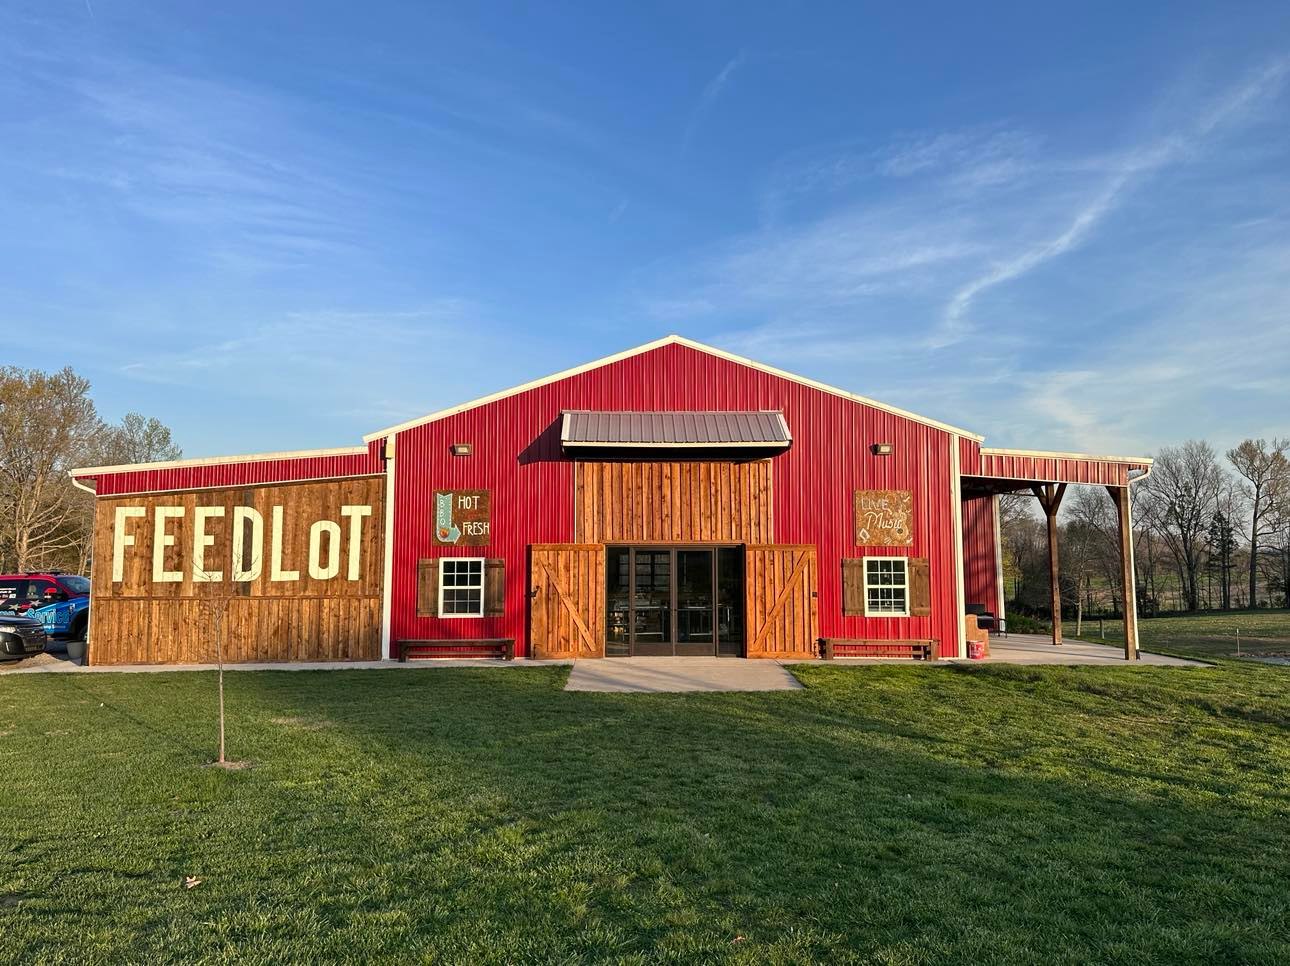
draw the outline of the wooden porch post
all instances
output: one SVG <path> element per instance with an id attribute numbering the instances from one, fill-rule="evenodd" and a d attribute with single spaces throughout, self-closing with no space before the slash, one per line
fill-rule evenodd
<path id="1" fill-rule="evenodd" d="M 1058 545 L 1057 514 L 1067 486 L 1066 482 L 1059 484 L 1035 484 L 1032 489 L 1044 510 L 1047 519 L 1052 623 L 1052 642 L 1056 647 L 1062 644 L 1060 573 Z"/>
<path id="2" fill-rule="evenodd" d="M 1122 593 L 1122 606 L 1124 618 L 1125 644 L 1125 659 L 1129 661 L 1138 660 L 1138 636 L 1136 594 L 1136 577 L 1133 554 L 1133 536 L 1131 518 L 1131 501 L 1128 487 L 1108 486 L 1107 489 L 1116 507 L 1119 525 Z"/>

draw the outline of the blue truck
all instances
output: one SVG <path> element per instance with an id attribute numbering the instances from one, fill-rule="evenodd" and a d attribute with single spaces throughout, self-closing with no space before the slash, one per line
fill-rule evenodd
<path id="1" fill-rule="evenodd" d="M 59 571 L 41 571 L 19 574 L 0 575 L 0 611 L 16 614 L 39 620 L 49 636 L 84 641 L 88 628 L 90 597 L 90 582 L 88 578 Z"/>

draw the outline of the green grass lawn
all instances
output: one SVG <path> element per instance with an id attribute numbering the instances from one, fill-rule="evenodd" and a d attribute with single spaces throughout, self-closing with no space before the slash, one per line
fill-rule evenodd
<path id="1" fill-rule="evenodd" d="M 212 674 L 0 676 L 0 958 L 12 961 L 244 961 L 641 962 L 1290 962 L 1290 671 L 1231 662 L 1214 669 L 963 666 L 800 667 L 806 691 L 751 694 L 621 695 L 563 693 L 564 668 L 256 673 L 229 674 L 230 751 L 255 765 L 238 773 L 211 769 L 215 687 Z"/>
<path id="2" fill-rule="evenodd" d="M 1140 648 L 1209 659 L 1235 657 L 1239 648 L 1242 656 L 1290 656 L 1290 610 L 1255 610 L 1251 611 L 1216 612 L 1139 620 Z M 1123 645 L 1123 626 L 1120 620 L 1106 620 L 1104 642 Z M 1098 641 L 1099 622 L 1085 621 L 1082 640 Z M 1064 627 L 1073 637 L 1076 624 L 1069 620 Z"/>

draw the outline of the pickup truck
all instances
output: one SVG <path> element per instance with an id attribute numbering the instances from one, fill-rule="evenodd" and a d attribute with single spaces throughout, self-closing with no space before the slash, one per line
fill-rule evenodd
<path id="1" fill-rule="evenodd" d="M 39 621 L 48 636 L 84 640 L 88 627 L 90 596 L 90 582 L 87 578 L 58 571 L 45 571 L 19 574 L 0 574 L 0 615 L 17 615 Z"/>

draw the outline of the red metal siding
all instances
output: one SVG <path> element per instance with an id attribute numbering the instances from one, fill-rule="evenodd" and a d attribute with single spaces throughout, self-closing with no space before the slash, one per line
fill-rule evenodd
<path id="1" fill-rule="evenodd" d="M 956 652 L 954 519 L 951 495 L 951 436 L 944 431 L 679 344 L 671 344 L 398 433 L 395 451 L 395 520 L 394 524 L 391 639 L 508 637 L 516 640 L 518 654 L 527 654 L 527 547 L 533 543 L 574 542 L 572 463 L 564 458 L 559 444 L 560 410 L 783 410 L 794 440 L 791 450 L 773 458 L 775 542 L 815 544 L 819 562 L 819 631 L 824 637 L 931 638 L 942 641 L 945 654 Z M 868 555 L 927 556 L 931 564 L 932 617 L 927 618 L 844 618 L 841 613 L 841 559 Z M 441 619 L 416 617 L 416 560 L 455 555 L 502 557 L 506 566 L 506 613 L 498 618 Z M 911 489 L 915 495 L 914 545 L 910 548 L 864 549 L 854 545 L 853 490 L 860 489 Z M 491 546 L 456 550 L 431 543 L 432 490 L 482 487 L 492 491 Z M 473 457 L 451 457 L 451 443 L 474 443 Z M 875 441 L 893 444 L 894 454 L 879 458 L 868 450 Z"/>
<path id="2" fill-rule="evenodd" d="M 976 474 L 969 468 L 972 464 L 964 461 L 962 472 L 966 475 L 979 475 L 994 478 L 1123 486 L 1128 485 L 1128 473 L 1134 469 L 1145 469 L 1147 464 L 1091 459 L 993 454 L 985 452 L 980 455 L 980 472 Z"/>
<path id="3" fill-rule="evenodd" d="M 963 500 L 963 537 L 965 604 L 982 604 L 991 612 L 997 612 L 997 580 L 995 534 L 995 500 L 988 496 Z"/>
<path id="4" fill-rule="evenodd" d="M 287 482 L 369 475 L 383 472 L 378 445 L 359 453 L 235 462 L 106 473 L 96 477 L 96 492 L 101 496 L 214 487 Z"/>

